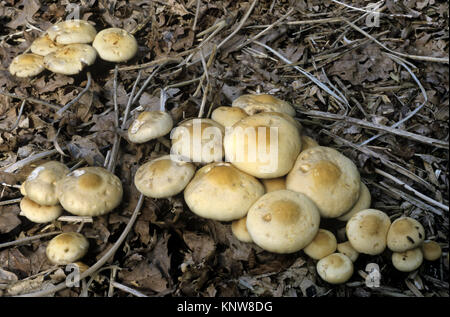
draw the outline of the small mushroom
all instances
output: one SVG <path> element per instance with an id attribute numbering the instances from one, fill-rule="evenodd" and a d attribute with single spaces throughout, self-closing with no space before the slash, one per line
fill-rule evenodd
<path id="1" fill-rule="evenodd" d="M 77 74 L 82 71 L 85 66 L 92 65 L 96 59 L 97 54 L 94 48 L 87 44 L 71 44 L 60 47 L 55 51 L 46 55 L 44 58 L 44 66 L 49 70 L 55 73 L 63 74 L 68 75 L 73 75 Z"/>
<path id="2" fill-rule="evenodd" d="M 434 261 L 440 258 L 442 254 L 442 249 L 440 245 L 434 241 L 424 241 L 421 247 L 424 259 L 428 261 Z"/>
<path id="3" fill-rule="evenodd" d="M 144 143 L 151 140 L 165 135 L 169 133 L 173 126 L 173 120 L 171 116 L 168 112 L 162 111 L 145 111 L 140 113 L 130 126 L 128 130 L 128 137 L 131 142 L 136 143 Z"/>
<path id="4" fill-rule="evenodd" d="M 246 243 L 250 243 L 253 242 L 253 241 L 247 229 L 246 223 L 247 219 L 246 215 L 245 217 L 242 218 L 237 220 L 234 220 L 231 225 L 231 229 L 234 236 L 239 240 Z"/>
<path id="5" fill-rule="evenodd" d="M 421 248 L 412 249 L 402 252 L 393 252 L 392 257 L 392 263 L 394 267 L 398 270 L 402 272 L 411 272 L 419 268 L 423 261 L 423 256 Z"/>
<path id="6" fill-rule="evenodd" d="M 89 242 L 82 234 L 74 232 L 66 232 L 58 235 L 51 240 L 48 245 L 46 249 L 46 254 L 48 259 L 54 264 L 60 265 L 64 265 L 75 262 L 82 258 L 87 253 L 89 246 Z"/>
<path id="7" fill-rule="evenodd" d="M 337 242 L 336 238 L 333 233 L 327 230 L 323 229 L 319 229 L 319 230 L 314 238 L 311 243 L 306 246 L 303 250 L 309 257 L 315 260 L 319 260 L 335 252 L 337 247 Z"/>
<path id="8" fill-rule="evenodd" d="M 423 227 L 420 222 L 412 218 L 408 217 L 401 217 L 393 221 L 389 229 L 387 237 L 387 246 L 391 251 L 398 252 L 402 252 L 419 247 L 425 239 L 425 232 Z"/>
<path id="9" fill-rule="evenodd" d="M 71 44 L 82 44 L 91 43 L 94 39 L 97 33 L 94 27 L 88 22 L 83 20 L 75 19 L 73 20 L 68 20 L 57 23 L 50 27 L 46 32 L 50 40 L 54 41 L 55 43 L 64 45 Z"/>
<path id="10" fill-rule="evenodd" d="M 214 120 L 219 123 L 223 126 L 226 127 L 230 127 L 243 118 L 248 116 L 248 115 L 243 109 L 234 107 L 221 106 L 221 107 L 216 108 L 211 114 L 211 119 Z"/>
<path id="11" fill-rule="evenodd" d="M 108 28 L 101 31 L 96 35 L 92 45 L 97 51 L 101 59 L 111 62 L 124 62 L 129 60 L 135 56 L 138 50 L 138 44 L 134 36 L 130 33 L 123 29 L 117 28 Z"/>
<path id="12" fill-rule="evenodd" d="M 36 203 L 27 197 L 23 197 L 20 202 L 21 215 L 25 216 L 29 220 L 36 223 L 44 223 L 51 222 L 57 219 L 61 215 L 63 211 L 62 207 L 58 203 L 58 205 L 51 206 L 41 205 Z"/>
<path id="13" fill-rule="evenodd" d="M 339 217 L 337 217 L 338 220 L 343 221 L 347 221 L 355 214 L 362 210 L 364 210 L 370 208 L 371 202 L 371 195 L 369 190 L 367 186 L 362 182 L 360 184 L 360 192 L 359 197 L 357 201 L 350 210 Z"/>
<path id="14" fill-rule="evenodd" d="M 39 55 L 31 53 L 26 53 L 17 56 L 13 59 L 9 67 L 9 72 L 13 75 L 20 77 L 30 77 L 38 75 L 40 73 L 45 69 L 43 57 Z"/>
<path id="15" fill-rule="evenodd" d="M 354 270 L 353 263 L 350 258 L 345 255 L 341 253 L 333 253 L 323 258 L 317 262 L 316 268 L 319 275 L 323 280 L 331 284 L 341 284 L 346 282 L 350 279 L 353 274 Z"/>
<path id="16" fill-rule="evenodd" d="M 317 141 L 310 137 L 304 134 L 301 134 L 302 149 L 301 150 L 302 152 L 308 149 L 319 146 L 319 144 Z"/>
<path id="17" fill-rule="evenodd" d="M 295 110 L 289 103 L 271 95 L 267 94 L 260 94 L 256 95 L 252 94 L 246 94 L 242 95 L 233 101 L 232 107 L 238 107 L 243 109 L 247 114 L 252 115 L 262 112 L 280 112 L 285 113 L 290 116 L 295 116 Z"/>
<path id="18" fill-rule="evenodd" d="M 359 256 L 359 255 L 358 251 L 355 250 L 349 241 L 345 241 L 347 242 L 344 242 L 337 244 L 337 251 L 349 257 L 352 262 L 355 262 Z"/>
<path id="19" fill-rule="evenodd" d="M 33 42 L 30 47 L 31 52 L 33 53 L 41 56 L 45 56 L 59 49 L 61 46 L 50 39 L 48 35 L 43 35 L 43 36 L 36 38 Z"/>
<path id="20" fill-rule="evenodd" d="M 260 180 L 264 187 L 266 193 L 278 190 L 286 189 L 286 178 L 284 177 L 277 177 L 279 178 L 261 179 Z"/>

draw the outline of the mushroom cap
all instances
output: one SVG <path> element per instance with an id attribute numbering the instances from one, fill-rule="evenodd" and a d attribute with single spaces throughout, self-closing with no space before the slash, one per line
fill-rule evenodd
<path id="1" fill-rule="evenodd" d="M 123 29 L 117 28 L 108 28 L 101 31 L 96 35 L 92 45 L 97 51 L 101 59 L 112 62 L 124 62 L 129 60 L 134 57 L 138 50 L 138 44 L 134 36 L 130 33 Z"/>
<path id="2" fill-rule="evenodd" d="M 105 214 L 111 211 L 119 205 L 122 199 L 123 193 L 122 185 L 120 180 L 116 175 L 101 167 L 83 167 L 75 170 L 68 174 L 57 183 L 56 190 L 59 200 L 64 209 L 75 215 L 82 216 L 97 216 Z"/>
<path id="3" fill-rule="evenodd" d="M 202 118 L 196 118 L 194 119 L 189 119 L 182 122 L 172 130 L 170 137 L 172 140 L 171 154 L 178 156 L 180 160 L 204 163 L 208 163 L 222 161 L 223 155 L 224 155 L 223 146 L 224 127 L 215 121 L 210 119 Z"/>
<path id="4" fill-rule="evenodd" d="M 411 272 L 419 268 L 423 261 L 423 255 L 420 247 L 418 248 L 412 249 L 402 252 L 392 252 L 392 263 L 395 268 L 399 271 L 404 272 Z"/>
<path id="5" fill-rule="evenodd" d="M 214 120 L 219 123 L 223 126 L 226 127 L 234 125 L 237 122 L 243 118 L 248 116 L 248 115 L 243 109 L 235 107 L 222 106 L 217 108 L 211 113 L 211 119 Z"/>
<path id="6" fill-rule="evenodd" d="M 224 140 L 225 157 L 227 161 L 249 174 L 259 178 L 274 178 L 286 175 L 291 169 L 300 151 L 301 145 L 300 135 L 297 128 L 287 120 L 281 116 L 275 115 L 269 112 L 263 112 L 243 118 L 231 128 L 227 129 Z"/>
<path id="7" fill-rule="evenodd" d="M 43 57 L 39 55 L 31 53 L 26 53 L 17 56 L 13 59 L 9 67 L 9 72 L 13 75 L 20 77 L 29 77 L 37 75 L 45 69 Z"/>
<path id="8" fill-rule="evenodd" d="M 97 33 L 94 27 L 89 22 L 82 20 L 75 19 L 73 20 L 68 20 L 57 23 L 52 26 L 47 30 L 47 34 L 50 39 L 56 43 L 65 45 L 70 44 L 80 44 L 91 43 L 94 39 Z"/>
<path id="9" fill-rule="evenodd" d="M 58 205 L 51 206 L 41 205 L 36 203 L 27 197 L 23 197 L 20 202 L 21 214 L 31 221 L 37 223 L 44 223 L 51 222 L 56 219 L 61 215 L 63 211 L 62 207 L 58 203 Z"/>
<path id="10" fill-rule="evenodd" d="M 312 138 L 304 134 L 301 134 L 302 148 L 301 150 L 302 152 L 308 149 L 315 147 L 320 146 L 318 142 Z"/>
<path id="11" fill-rule="evenodd" d="M 338 252 L 343 254 L 350 258 L 351 261 L 354 262 L 356 261 L 359 255 L 358 251 L 355 250 L 349 241 L 345 241 L 347 242 L 344 242 L 337 244 L 337 250 Z"/>
<path id="12" fill-rule="evenodd" d="M 408 217 L 401 217 L 393 221 L 389 229 L 387 237 L 387 246 L 391 251 L 398 252 L 402 252 L 419 247 L 425 239 L 425 232 L 423 227 L 420 222 L 412 218 Z"/>
<path id="13" fill-rule="evenodd" d="M 75 262 L 83 257 L 87 253 L 89 246 L 89 242 L 82 234 L 74 232 L 66 232 L 58 235 L 52 239 L 47 246 L 46 251 L 47 258 L 53 263 L 59 265 L 63 265 Z"/>
<path id="14" fill-rule="evenodd" d="M 93 47 L 87 44 L 70 44 L 58 48 L 57 50 L 51 53 L 47 54 L 44 58 L 44 67 L 53 72 L 67 75 L 71 75 L 78 74 L 86 66 L 92 65 L 96 59 L 97 53 Z"/>
<path id="15" fill-rule="evenodd" d="M 44 35 L 35 39 L 32 43 L 30 47 L 32 53 L 42 56 L 44 56 L 57 50 L 61 46 L 51 40 L 48 35 Z"/>
<path id="16" fill-rule="evenodd" d="M 434 241 L 424 241 L 422 245 L 422 251 L 424 259 L 428 261 L 434 261 L 440 258 L 442 254 L 442 249 L 440 245 Z"/>
<path id="17" fill-rule="evenodd" d="M 171 116 L 168 112 L 162 111 L 145 111 L 140 113 L 130 126 L 128 130 L 128 137 L 131 142 L 136 143 L 144 143 L 151 140 L 165 135 L 169 133 L 173 126 L 173 120 Z"/>
<path id="18" fill-rule="evenodd" d="M 278 190 L 286 189 L 286 181 L 285 177 L 277 177 L 279 178 L 262 179 L 260 180 L 264 187 L 266 193 Z"/>
<path id="19" fill-rule="evenodd" d="M 349 210 L 355 204 L 359 197 L 361 184 L 359 171 L 354 163 L 345 156 L 334 149 L 328 147 L 318 146 L 301 152 L 294 164 L 294 166 L 287 176 L 286 181 L 286 187 L 291 190 L 303 193 L 312 199 L 318 207 L 322 217 L 327 218 L 336 218 L 342 215 Z"/>
<path id="20" fill-rule="evenodd" d="M 323 229 L 319 229 L 319 230 L 313 240 L 303 250 L 309 257 L 315 260 L 319 260 L 335 252 L 337 247 L 337 242 L 336 238 L 333 233 L 327 230 Z"/>
<path id="21" fill-rule="evenodd" d="M 371 195 L 369 190 L 367 186 L 362 182 L 360 184 L 360 192 L 359 197 L 357 201 L 350 210 L 339 217 L 337 219 L 341 221 L 347 221 L 355 214 L 362 210 L 370 208 L 371 202 Z"/>
<path id="22" fill-rule="evenodd" d="M 263 195 L 252 205 L 247 214 L 247 229 L 255 244 L 268 251 L 276 253 L 291 253 L 299 251 L 311 243 L 319 229 L 320 219 L 320 215 L 316 206 L 306 195 L 288 190 L 278 190 Z"/>
<path id="23" fill-rule="evenodd" d="M 136 188 L 145 196 L 155 198 L 165 198 L 173 196 L 183 191 L 195 173 L 195 168 L 192 163 L 180 161 L 173 161 L 168 154 L 145 163 L 139 167 L 135 174 L 134 180 Z"/>
<path id="24" fill-rule="evenodd" d="M 252 115 L 262 112 L 280 112 L 285 113 L 291 116 L 295 116 L 296 113 L 294 108 L 287 102 L 271 95 L 267 94 L 246 94 L 242 95 L 233 101 L 232 107 L 238 107 L 243 109 L 247 114 Z"/>
<path id="25" fill-rule="evenodd" d="M 262 185 L 256 178 L 241 171 L 229 163 L 221 163 L 219 162 L 206 165 L 198 170 L 191 181 L 186 187 L 184 193 L 185 200 L 191 211 L 201 217 L 221 221 L 230 221 L 239 219 L 245 216 L 252 205 L 258 198 L 264 194 L 264 189 Z"/>
<path id="26" fill-rule="evenodd" d="M 353 263 L 350 258 L 345 255 L 341 253 L 333 253 L 323 258 L 317 262 L 316 268 L 319 275 L 323 280 L 331 284 L 341 284 L 346 282 L 350 279 L 353 274 L 354 270 Z"/>
<path id="27" fill-rule="evenodd" d="M 346 234 L 349 241 L 355 250 L 361 253 L 372 255 L 376 255 L 381 253 L 385 250 L 387 243 L 387 235 L 391 222 L 387 214 L 377 209 L 364 209 L 350 218 L 346 225 Z"/>
<path id="28" fill-rule="evenodd" d="M 247 229 L 246 223 L 247 219 L 246 215 L 244 217 L 237 220 L 234 220 L 231 225 L 231 229 L 234 236 L 239 240 L 246 243 L 250 243 L 253 242 L 253 241 Z"/>
<path id="29" fill-rule="evenodd" d="M 69 173 L 69 168 L 62 163 L 55 161 L 49 161 L 35 168 L 28 176 L 26 180 L 23 184 L 24 191 L 27 197 L 39 205 L 52 206 L 57 205 L 59 201 L 56 191 L 56 183 L 66 175 Z"/>
<path id="30" fill-rule="evenodd" d="M 282 118 L 288 121 L 297 128 L 298 131 L 301 139 L 301 135 L 303 130 L 303 127 L 301 123 L 297 121 L 294 117 L 282 112 L 276 112 L 266 111 L 268 112 L 264 112 L 268 115 L 277 116 Z"/>

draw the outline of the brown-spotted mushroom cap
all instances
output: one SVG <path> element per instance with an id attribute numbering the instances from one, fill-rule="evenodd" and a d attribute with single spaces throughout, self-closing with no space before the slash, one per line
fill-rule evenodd
<path id="1" fill-rule="evenodd" d="M 347 221 L 355 214 L 362 210 L 370 208 L 371 202 L 371 195 L 369 190 L 367 186 L 362 182 L 361 181 L 360 188 L 360 192 L 359 197 L 357 201 L 350 210 L 341 216 L 337 218 L 338 220 L 343 221 Z"/>
<path id="2" fill-rule="evenodd" d="M 243 109 L 234 107 L 223 106 L 216 108 L 211 114 L 211 119 L 214 120 L 222 125 L 222 126 L 227 127 L 234 125 L 237 122 L 243 118 L 248 116 L 248 115 Z"/>
<path id="3" fill-rule="evenodd" d="M 319 144 L 317 141 L 310 137 L 304 134 L 301 135 L 302 144 L 302 148 L 301 150 L 302 152 L 306 150 L 320 145 Z"/>
<path id="4" fill-rule="evenodd" d="M 276 253 L 291 253 L 299 251 L 309 244 L 315 237 L 319 229 L 320 219 L 320 215 L 316 206 L 306 195 L 288 190 L 280 190 L 264 194 L 250 208 L 247 215 L 247 229 L 255 244 L 268 251 Z"/>
<path id="5" fill-rule="evenodd" d="M 315 260 L 319 260 L 335 252 L 337 247 L 337 242 L 336 238 L 333 233 L 327 230 L 323 229 L 319 229 L 319 230 L 313 240 L 303 250 L 309 257 Z"/>
<path id="6" fill-rule="evenodd" d="M 23 197 L 20 202 L 21 215 L 25 216 L 29 220 L 36 223 L 44 223 L 51 222 L 56 219 L 61 215 L 63 211 L 62 207 L 58 203 L 58 205 L 51 206 L 41 205 L 36 203 L 27 197 Z"/>
<path id="7" fill-rule="evenodd" d="M 392 257 L 392 263 L 394 267 L 398 270 L 402 272 L 411 272 L 419 268 L 423 261 L 423 255 L 420 247 L 418 248 L 412 249 L 402 252 L 393 252 Z"/>
<path id="8" fill-rule="evenodd" d="M 266 193 L 273 191 L 279 190 L 286 189 L 286 181 L 285 177 L 277 177 L 279 178 L 261 179 L 260 180 L 264 187 Z"/>
<path id="9" fill-rule="evenodd" d="M 56 43 L 65 45 L 70 44 L 82 44 L 91 43 L 94 39 L 97 33 L 94 27 L 89 22 L 82 20 L 75 19 L 77 20 L 68 20 L 57 23 L 50 27 L 46 32 L 49 38 Z"/>
<path id="10" fill-rule="evenodd" d="M 56 191 L 56 183 L 65 176 L 69 172 L 69 168 L 62 163 L 55 161 L 49 161 L 36 167 L 28 176 L 26 180 L 23 184 L 24 191 L 27 197 L 36 203 L 42 205 L 50 206 L 57 205 L 59 201 Z"/>
<path id="11" fill-rule="evenodd" d="M 246 223 L 247 219 L 246 215 L 245 217 L 242 218 L 237 220 L 234 220 L 231 225 L 232 232 L 235 237 L 239 240 L 243 242 L 249 243 L 253 242 L 253 241 L 247 229 Z"/>
<path id="12" fill-rule="evenodd" d="M 186 187 L 184 193 L 185 200 L 191 211 L 201 217 L 221 221 L 230 221 L 242 218 L 246 215 L 250 207 L 258 198 L 264 194 L 264 189 L 261 183 L 255 178 L 241 171 L 229 163 L 219 163 L 210 163 L 198 170 L 191 181 Z"/>
<path id="13" fill-rule="evenodd" d="M 144 143 L 151 140 L 165 135 L 169 133 L 173 126 L 173 121 L 171 116 L 168 112 L 162 111 L 145 111 L 140 113 L 130 126 L 128 130 L 128 137 L 131 142 L 136 143 Z"/>
<path id="14" fill-rule="evenodd" d="M 348 158 L 333 148 L 318 146 L 301 152 L 286 179 L 286 187 L 291 190 L 303 193 L 312 199 L 318 207 L 322 217 L 327 218 L 336 218 L 342 215 L 346 212 L 355 204 L 359 197 L 360 189 L 360 174 L 355 164 Z"/>
<path id="15" fill-rule="evenodd" d="M 350 279 L 353 274 L 354 270 L 353 263 L 347 256 L 341 253 L 334 253 L 323 258 L 317 262 L 316 268 L 319 275 L 323 280 L 331 284 L 341 284 L 346 282 Z"/>
<path id="16" fill-rule="evenodd" d="M 57 183 L 56 191 L 60 202 L 64 209 L 75 215 L 82 216 L 97 216 L 105 214 L 111 211 L 119 205 L 122 199 L 123 191 L 122 185 L 120 180 L 116 175 L 101 167 L 83 167 L 75 170 L 67 175 Z"/>
<path id="17" fill-rule="evenodd" d="M 61 46 L 56 43 L 50 39 L 48 35 L 44 35 L 44 36 L 39 37 L 34 40 L 30 47 L 31 52 L 38 55 L 44 56 L 57 50 Z"/>
<path id="18" fill-rule="evenodd" d="M 54 264 L 60 265 L 64 265 L 75 262 L 82 258 L 87 252 L 89 247 L 89 242 L 82 234 L 74 232 L 66 232 L 58 235 L 52 239 L 47 246 L 46 251 L 47 258 Z"/>
<path id="19" fill-rule="evenodd" d="M 256 95 L 250 94 L 246 94 L 239 97 L 232 102 L 232 107 L 237 107 L 241 108 L 247 112 L 247 114 L 252 115 L 262 112 L 280 112 L 285 113 L 290 116 L 295 116 L 296 113 L 294 108 L 287 102 L 271 95 L 267 94 L 262 94 Z"/>
<path id="20" fill-rule="evenodd" d="M 442 254 L 442 249 L 440 245 L 434 241 L 424 241 L 421 247 L 424 259 L 428 261 L 434 261 L 440 258 Z"/>
<path id="21" fill-rule="evenodd" d="M 17 56 L 13 59 L 9 67 L 9 72 L 13 75 L 20 77 L 29 77 L 37 75 L 45 69 L 43 57 L 39 55 L 31 53 L 26 53 Z"/>
<path id="22" fill-rule="evenodd" d="M 291 123 L 281 116 L 275 115 L 269 112 L 263 112 L 243 118 L 229 129 L 225 135 L 224 142 L 225 155 L 226 159 L 238 168 L 253 176 L 260 178 L 274 178 L 286 175 L 291 169 L 301 149 L 301 142 L 300 135 L 297 128 Z"/>
<path id="23" fill-rule="evenodd" d="M 134 180 L 136 188 L 145 196 L 155 198 L 165 198 L 173 196 L 183 191 L 195 173 L 195 168 L 192 163 L 181 161 L 175 161 L 171 159 L 170 155 L 166 155 L 145 163 L 139 167 L 135 174 Z"/>
<path id="24" fill-rule="evenodd" d="M 372 255 L 376 255 L 381 253 L 385 250 L 387 243 L 387 235 L 391 222 L 387 214 L 377 209 L 367 209 L 362 211 L 361 211 L 350 218 L 346 225 L 346 234 L 349 241 L 355 250 L 361 253 Z"/>
<path id="25" fill-rule="evenodd" d="M 421 223 L 414 219 L 409 217 L 401 217 L 393 221 L 389 229 L 387 237 L 387 247 L 392 251 L 397 252 L 401 252 L 418 247 L 421 245 L 425 238 L 425 232 L 423 227 Z"/>
<path id="26" fill-rule="evenodd" d="M 350 258 L 351 261 L 354 262 L 356 261 L 359 255 L 358 251 L 355 250 L 349 241 L 344 242 L 340 243 L 337 246 L 337 250 L 338 252 L 343 254 Z"/>
<path id="27" fill-rule="evenodd" d="M 59 48 L 55 51 L 46 55 L 44 58 L 44 66 L 49 70 L 55 73 L 63 74 L 68 75 L 73 75 L 77 74 L 82 71 L 85 66 L 88 66 L 93 64 L 96 58 L 97 54 L 94 48 L 87 44 L 69 44 L 71 45 L 66 45 Z"/>
<path id="28" fill-rule="evenodd" d="M 123 29 L 117 28 L 109 28 L 101 31 L 97 34 L 94 40 L 92 45 L 97 51 L 101 59 L 111 62 L 124 62 L 129 60 L 134 57 L 138 50 L 138 44 L 134 36 L 130 33 Z"/>

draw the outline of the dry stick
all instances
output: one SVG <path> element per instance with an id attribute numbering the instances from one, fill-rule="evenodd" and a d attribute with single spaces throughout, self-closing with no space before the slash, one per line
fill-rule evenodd
<path id="1" fill-rule="evenodd" d="M 199 12 L 201 1 L 199 0 L 197 0 L 196 9 L 194 20 L 192 28 L 193 32 L 194 30 L 195 32 L 196 28 Z"/>
<path id="2" fill-rule="evenodd" d="M 118 129 L 119 125 L 119 113 L 117 97 L 117 91 L 118 71 L 118 65 L 116 64 L 114 69 L 113 88 L 113 97 L 114 111 L 115 117 L 114 115 L 114 120 L 115 128 Z"/>
<path id="3" fill-rule="evenodd" d="M 0 201 L 0 206 L 8 205 L 13 204 L 20 202 L 22 198 L 15 198 L 17 199 L 13 199 L 2 201 Z M 20 186 L 19 187 L 20 189 Z"/>
<path id="4" fill-rule="evenodd" d="M 112 287 L 116 288 L 128 293 L 137 297 L 148 297 L 148 296 L 142 293 L 127 286 L 119 283 L 115 281 L 112 281 L 111 284 Z"/>
<path id="5" fill-rule="evenodd" d="M 12 173 L 21 168 L 31 163 L 52 155 L 58 153 L 57 149 L 53 149 L 30 156 L 7 167 L 1 168 L 0 170 L 4 170 L 3 171 L 8 173 Z M 65 146 L 61 148 L 63 149 L 67 148 Z"/>
<path id="6" fill-rule="evenodd" d="M 133 105 L 138 99 L 144 91 L 152 79 L 159 70 L 164 66 L 170 62 L 166 60 L 166 61 L 158 66 L 146 80 L 142 86 L 136 94 L 133 99 L 131 105 Z"/>
<path id="7" fill-rule="evenodd" d="M 90 73 L 91 72 L 87 72 L 87 83 L 85 88 L 72 100 L 63 107 L 56 112 L 56 115 L 61 116 L 65 110 L 66 111 L 68 109 L 80 99 L 89 89 L 91 85 L 92 77 Z"/>
<path id="8" fill-rule="evenodd" d="M 7 247 L 24 244 L 35 240 L 41 239 L 41 238 L 50 236 L 55 235 L 61 233 L 61 231 L 56 231 L 54 232 L 46 233 L 33 236 L 24 238 L 18 239 L 14 241 L 4 243 L 0 244 L 0 249 L 6 247 Z"/>
<path id="9" fill-rule="evenodd" d="M 20 107 L 18 116 L 15 122 L 10 128 L 6 129 L 0 128 L 0 132 L 8 132 L 8 133 L 13 131 L 19 124 L 23 111 L 25 105 L 27 100 L 25 99 L 24 98 Z"/>
<path id="10" fill-rule="evenodd" d="M 32 97 L 25 97 L 19 96 L 13 93 L 5 92 L 7 91 L 0 90 L 0 94 L 13 98 L 23 100 L 25 100 L 31 103 L 34 103 L 43 105 L 55 110 L 59 110 L 63 107 L 59 105 L 58 105 L 42 100 Z"/>
<path id="11" fill-rule="evenodd" d="M 125 129 L 126 121 L 127 121 L 130 110 L 132 103 L 133 98 L 131 97 L 128 100 L 127 105 L 125 110 L 121 127 L 121 131 Z M 133 96 L 134 96 L 137 85 L 139 82 L 141 78 L 142 72 L 142 70 L 139 70 L 137 77 L 133 86 L 132 89 L 130 96 Z"/>
<path id="12" fill-rule="evenodd" d="M 92 266 L 80 275 L 79 280 L 81 280 L 93 274 L 107 262 L 114 254 L 118 249 L 123 242 L 133 226 L 137 218 L 139 212 L 142 206 L 145 197 L 141 194 L 137 204 L 129 221 L 124 230 L 118 239 L 110 249 Z M 18 296 L 22 297 L 43 297 L 65 289 L 67 286 L 64 281 L 53 288 L 26 294 L 20 295 Z"/>
<path id="13" fill-rule="evenodd" d="M 93 222 L 93 218 L 89 216 L 60 216 L 55 220 L 67 222 L 72 222 L 76 223 L 80 222 L 85 223 L 91 223 Z"/>
<path id="14" fill-rule="evenodd" d="M 120 67 L 118 70 L 121 71 L 135 70 L 147 68 L 157 65 L 163 64 L 176 63 L 180 63 L 184 60 L 180 56 L 186 52 L 183 52 L 173 57 L 166 57 L 149 62 L 138 65 Z"/>

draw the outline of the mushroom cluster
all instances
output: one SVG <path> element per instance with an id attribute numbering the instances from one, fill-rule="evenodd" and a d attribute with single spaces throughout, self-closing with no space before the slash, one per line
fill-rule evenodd
<path id="1" fill-rule="evenodd" d="M 67 20 L 55 24 L 45 31 L 45 33 L 33 41 L 29 49 L 32 52 L 27 52 L 17 56 L 13 59 L 9 67 L 10 73 L 18 77 L 28 77 L 35 76 L 47 69 L 55 73 L 70 75 L 74 75 L 79 73 L 87 66 L 94 64 L 98 54 L 101 59 L 112 62 L 123 62 L 129 60 L 136 54 L 138 47 L 137 42 L 133 35 L 122 29 L 116 28 L 110 28 L 97 32 L 93 25 L 86 21 L 78 20 Z"/>

